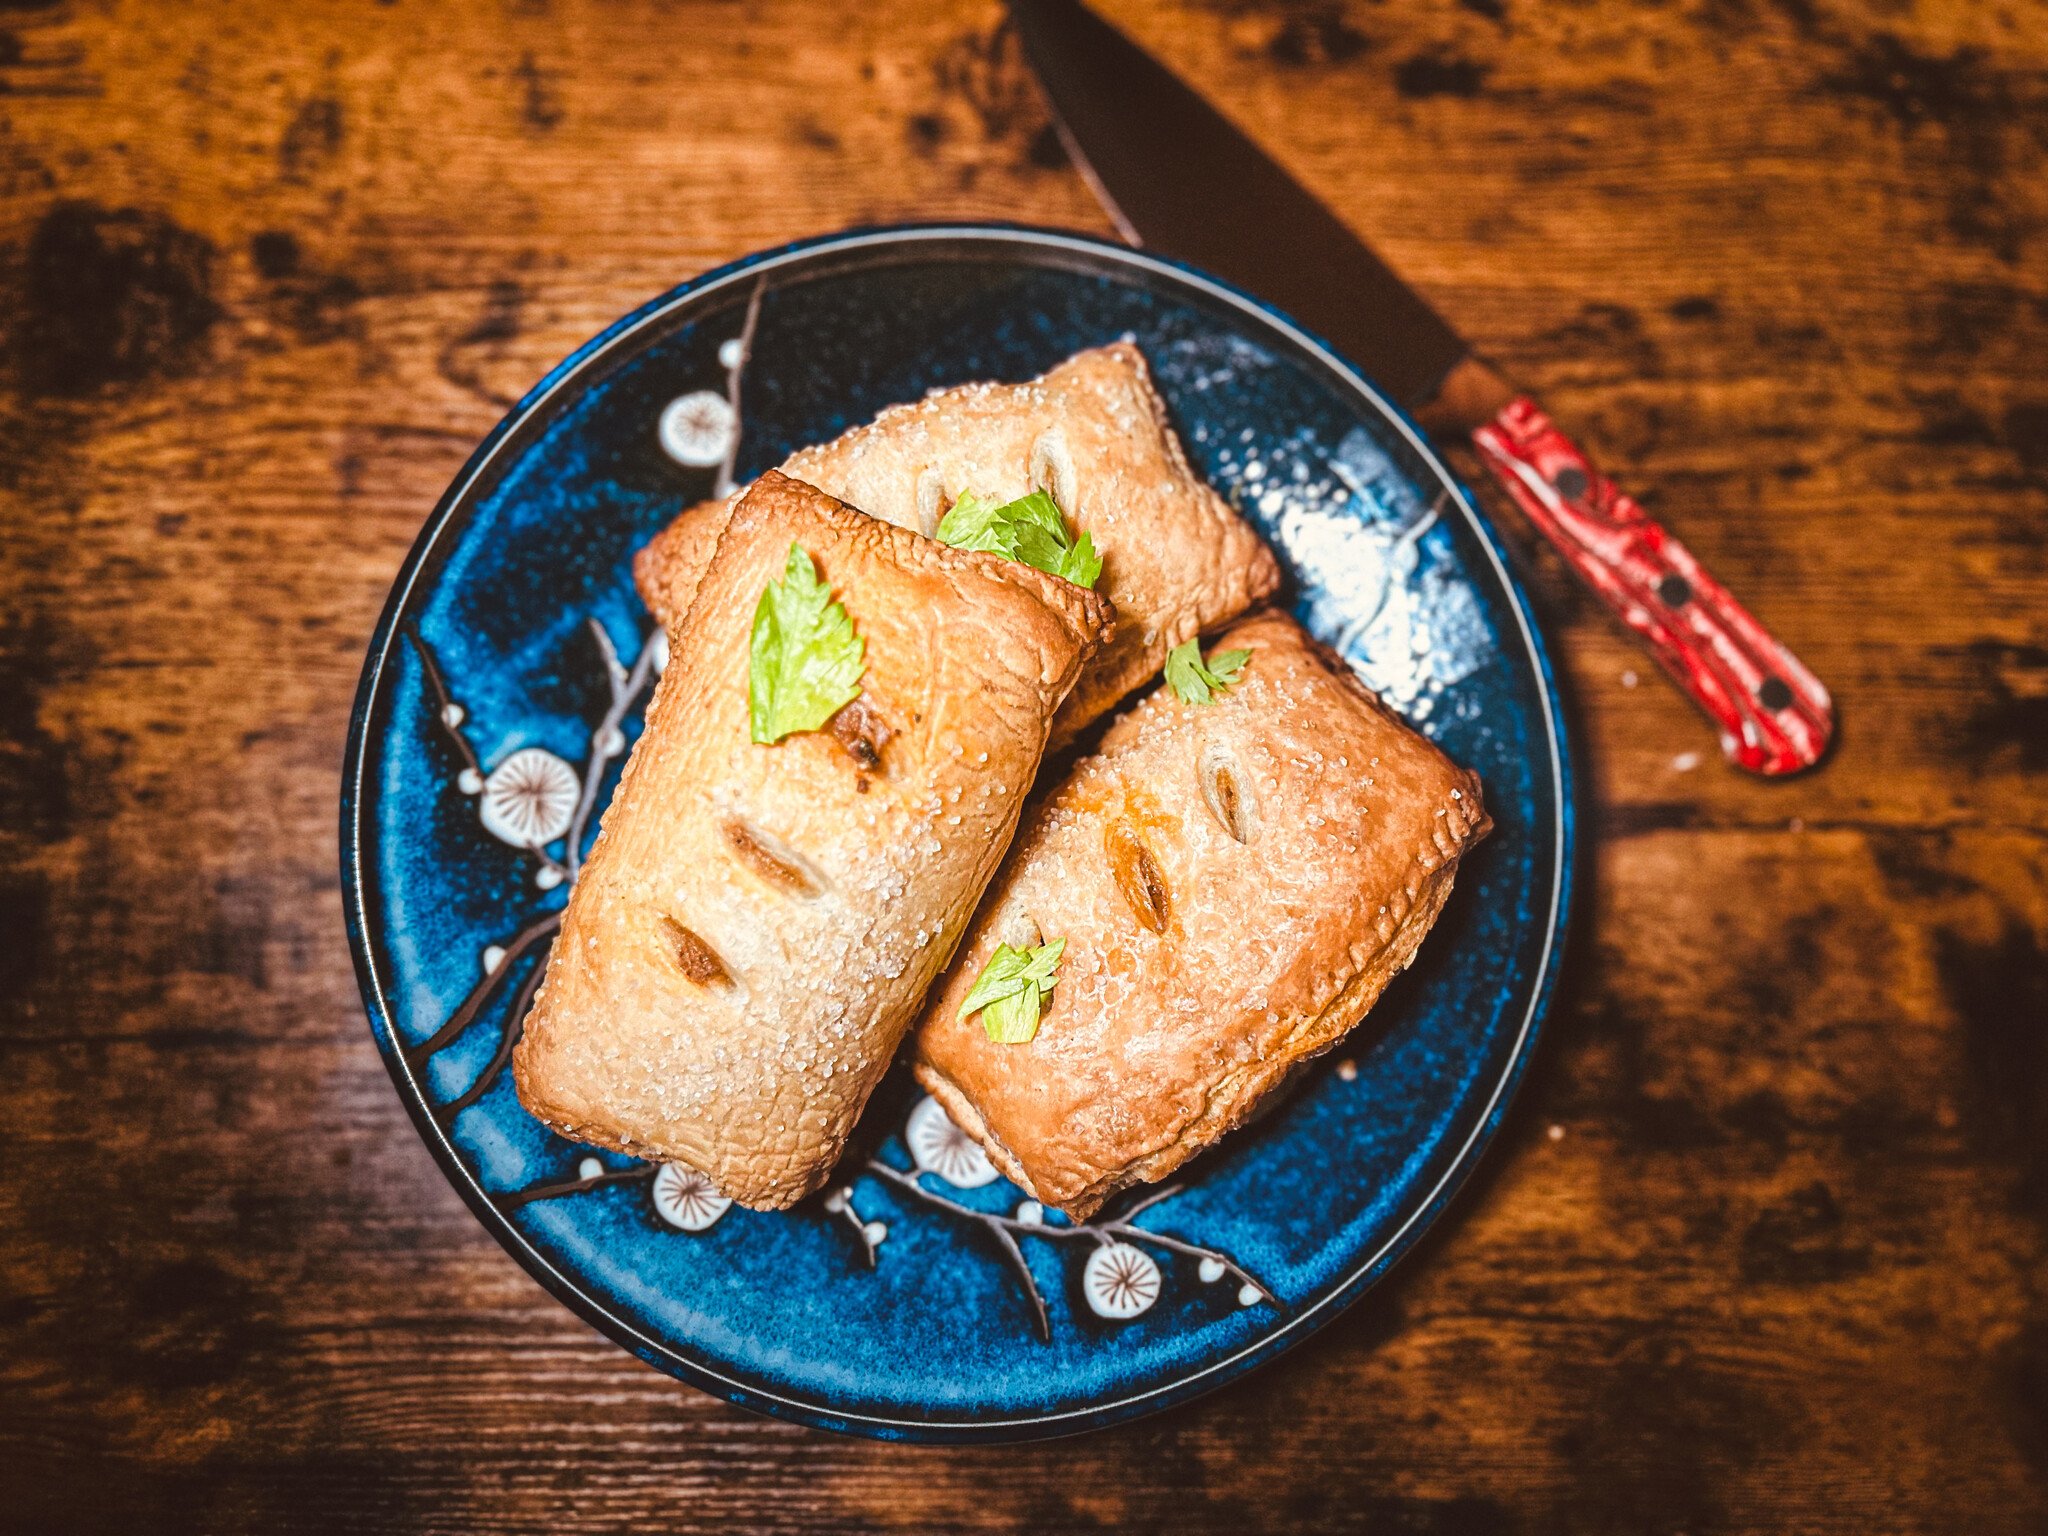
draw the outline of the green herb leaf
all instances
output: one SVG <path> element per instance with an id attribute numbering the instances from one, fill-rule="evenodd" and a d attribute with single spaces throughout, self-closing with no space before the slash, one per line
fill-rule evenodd
<path id="1" fill-rule="evenodd" d="M 935 536 L 943 543 L 968 550 L 997 551 L 995 526 L 997 506 L 984 502 L 972 490 L 962 494 L 951 506 L 938 524 Z"/>
<path id="2" fill-rule="evenodd" d="M 1090 534 L 1084 530 L 1075 544 L 1066 554 L 1058 568 L 1053 572 L 1078 586 L 1092 590 L 1100 574 L 1103 562 L 1096 551 Z"/>
<path id="3" fill-rule="evenodd" d="M 1046 997 L 1057 983 L 1057 967 L 1066 942 L 1062 937 L 1025 950 L 999 943 L 956 1015 L 962 1021 L 979 1010 L 987 1036 L 996 1043 L 1026 1043 L 1035 1036 Z"/>
<path id="4" fill-rule="evenodd" d="M 935 534 L 940 541 L 955 547 L 998 554 L 1092 589 L 1103 564 L 1086 531 L 1075 541 L 1051 496 L 1041 488 L 1001 506 L 990 505 L 970 491 L 960 496 L 941 521 Z"/>
<path id="5" fill-rule="evenodd" d="M 1042 994 L 1035 990 L 1028 991 L 993 1001 L 982 1010 L 982 1020 L 987 1037 L 994 1043 L 1009 1044 L 1029 1043 L 1036 1035 L 1042 1006 Z"/>
<path id="6" fill-rule="evenodd" d="M 1251 653 L 1248 649 L 1236 649 L 1212 654 L 1205 663 L 1197 639 L 1191 639 L 1170 650 L 1164 669 L 1165 680 L 1183 702 L 1195 706 L 1204 706 L 1213 702 L 1213 695 L 1236 683 Z"/>
<path id="7" fill-rule="evenodd" d="M 860 695 L 864 664 L 864 640 L 855 635 L 849 616 L 823 583 L 808 552 L 792 542 L 783 580 L 766 583 L 753 618 L 749 673 L 750 734 L 756 744 L 773 744 L 789 734 L 821 728 L 840 708 Z"/>
<path id="8" fill-rule="evenodd" d="M 1252 653 L 1248 648 L 1238 648 L 1218 653 L 1211 653 L 1206 663 L 1210 681 L 1213 687 L 1228 687 L 1237 682 L 1244 666 Z"/>

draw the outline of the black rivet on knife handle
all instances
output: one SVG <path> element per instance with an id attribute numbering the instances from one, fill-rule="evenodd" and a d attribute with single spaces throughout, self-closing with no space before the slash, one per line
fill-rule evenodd
<path id="1" fill-rule="evenodd" d="M 1588 478 L 1584 471 L 1574 465 L 1567 465 L 1556 472 L 1552 484 L 1560 496 L 1569 501 L 1577 501 L 1585 495 L 1589 488 Z"/>
<path id="2" fill-rule="evenodd" d="M 1666 575 L 1659 580 L 1656 588 L 1657 596 L 1667 607 L 1677 609 L 1691 600 L 1693 593 L 1689 583 L 1684 577 L 1674 573 Z"/>
<path id="3" fill-rule="evenodd" d="M 1794 701 L 1794 696 L 1788 684 L 1780 678 L 1775 675 L 1764 677 L 1757 690 L 1757 698 L 1765 709 L 1776 712 L 1789 708 Z"/>

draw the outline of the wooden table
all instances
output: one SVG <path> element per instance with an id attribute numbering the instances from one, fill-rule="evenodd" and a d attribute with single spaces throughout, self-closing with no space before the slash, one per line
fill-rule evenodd
<path id="1" fill-rule="evenodd" d="M 900 0 L 159 3 L 28 0 L 0 13 L 0 225 L 7 386 L 0 396 L 0 1124 L 0 1527 L 25 1531 L 1344 1530 L 1421 1533 L 2041 1531 L 2048 1508 L 2048 210 L 2048 7 L 1707 0 L 1603 10 L 1510 0 L 1115 1 L 1113 15 L 1252 127 L 1595 447 L 1836 689 L 1841 747 L 1816 775 L 1764 784 L 1721 767 L 1705 726 L 1544 551 L 1519 543 L 1577 717 L 1587 841 L 1574 957 L 1541 1061 L 1479 1182 L 1396 1280 L 1276 1367 L 1182 1411 L 1052 1447 L 940 1452 L 835 1438 L 752 1417 L 650 1372 L 552 1303 L 472 1221 L 411 1130 L 365 1030 L 342 934 L 334 824 L 345 715 L 384 590 L 438 491 L 511 400 L 570 348 L 646 297 L 737 253 L 855 222 L 980 215 L 1101 229 L 992 5 Z"/>

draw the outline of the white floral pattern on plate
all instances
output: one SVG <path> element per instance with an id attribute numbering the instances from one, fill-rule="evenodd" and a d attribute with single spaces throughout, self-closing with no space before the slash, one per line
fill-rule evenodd
<path id="1" fill-rule="evenodd" d="M 529 747 L 515 752 L 492 770 L 483 783 L 478 815 L 485 830 L 506 843 L 526 849 L 543 848 L 569 831 L 581 787 L 575 770 L 562 758 L 541 748 Z"/>
<path id="2" fill-rule="evenodd" d="M 1089 1306 L 1098 1316 L 1123 1322 L 1145 1313 L 1158 1299 L 1162 1285 L 1161 1270 L 1151 1257 L 1128 1243 L 1112 1242 L 1098 1247 L 1089 1257 L 1083 1268 L 1083 1291 Z"/>
<path id="3" fill-rule="evenodd" d="M 686 1232 L 702 1232 L 717 1222 L 731 1205 L 730 1199 L 720 1194 L 706 1175 L 686 1165 L 670 1163 L 661 1165 L 653 1180 L 652 1197 L 656 1213 L 671 1226 Z"/>
<path id="4" fill-rule="evenodd" d="M 939 1102 L 927 1094 L 910 1112 L 904 1132 L 904 1141 L 919 1169 L 932 1173 L 957 1188 L 968 1189 L 985 1186 L 999 1177 L 982 1148 L 953 1122 Z"/>
<path id="5" fill-rule="evenodd" d="M 680 464 L 697 469 L 720 466 L 738 433 L 738 418 L 726 398 L 712 391 L 700 390 L 676 398 L 663 410 L 658 425 L 658 436 L 665 451 Z"/>

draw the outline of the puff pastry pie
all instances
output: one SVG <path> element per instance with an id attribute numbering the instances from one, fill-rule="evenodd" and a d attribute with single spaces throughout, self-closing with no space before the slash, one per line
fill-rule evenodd
<path id="1" fill-rule="evenodd" d="M 1022 384 L 974 383 L 938 391 L 915 403 L 895 406 L 830 443 L 798 451 L 781 470 L 890 522 L 931 534 L 950 503 L 969 491 L 998 504 L 1043 487 L 1077 529 L 1089 532 L 1104 562 L 1098 586 L 1118 615 L 1117 634 L 1088 667 L 1055 723 L 1054 746 L 1064 743 L 1159 671 L 1170 647 L 1239 615 L 1278 586 L 1279 566 L 1257 535 L 1188 465 L 1138 347 L 1122 342 L 1079 353 L 1036 380 Z M 726 515 L 723 501 L 691 507 L 643 550 L 634 568 L 643 599 L 665 624 L 685 614 Z"/>
<path id="2" fill-rule="evenodd" d="M 754 1208 L 784 1208 L 821 1183 L 934 977 L 943 968 L 1009 841 L 1057 710 L 1110 625 L 1100 597 L 1018 563 L 953 549 L 868 516 L 771 471 L 737 505 L 702 579 L 702 599 L 672 631 L 672 657 L 572 898 L 514 1060 L 519 1097 L 530 1111 L 568 1137 L 702 1170 L 728 1196 Z M 765 584 L 782 573 L 793 542 L 802 544 L 865 644 L 862 692 L 823 728 L 759 746 L 750 739 L 748 685 L 752 616 Z"/>
<path id="3" fill-rule="evenodd" d="M 1161 688 L 1116 721 L 1099 746 L 1033 805 L 949 972 L 932 994 L 915 1035 L 915 1075 L 1015 1184 L 1079 1220 L 1129 1184 L 1158 1180 L 1232 1129 L 1300 1062 L 1329 1048 L 1357 1023 L 1411 959 L 1448 897 L 1459 858 L 1490 829 L 1477 780 L 1385 710 L 1345 666 L 1284 617 L 1268 613 L 1237 624 L 1217 644 L 1252 652 L 1238 682 L 1200 708 Z M 1024 1044 L 992 1043 L 978 1016 L 956 1014 L 998 942 L 1032 945 L 1065 938 L 1055 986 L 1035 1038 Z"/>

